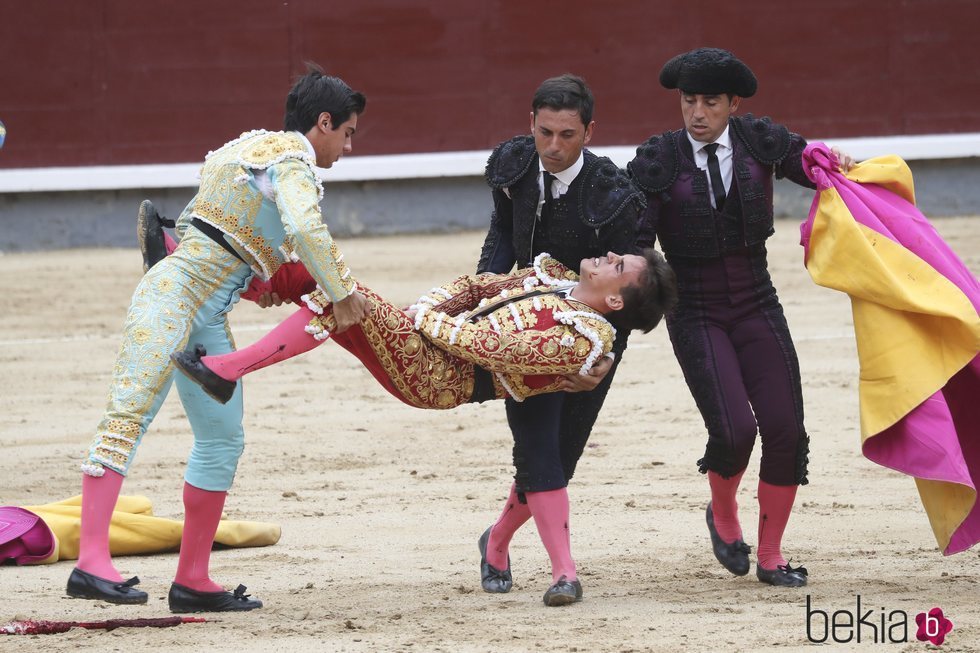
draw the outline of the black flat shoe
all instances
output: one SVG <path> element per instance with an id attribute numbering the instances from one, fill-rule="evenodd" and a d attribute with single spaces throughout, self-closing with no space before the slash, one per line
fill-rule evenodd
<path id="1" fill-rule="evenodd" d="M 731 543 L 724 542 L 715 529 L 712 509 L 710 502 L 706 509 L 706 520 L 715 557 L 730 573 L 739 576 L 747 575 L 750 567 L 749 556 L 751 549 L 743 540 L 738 539 Z"/>
<path id="2" fill-rule="evenodd" d="M 168 597 L 168 603 L 171 612 L 178 613 L 240 611 L 247 611 L 263 607 L 262 601 L 249 598 L 245 592 L 247 588 L 243 585 L 239 585 L 233 592 L 226 591 L 206 592 L 197 591 L 176 583 L 172 583 Z"/>
<path id="3" fill-rule="evenodd" d="M 757 576 L 760 581 L 771 585 L 785 587 L 802 587 L 807 585 L 807 577 L 808 573 L 805 567 L 792 568 L 788 563 L 785 565 L 779 565 L 776 569 L 772 570 L 763 568 L 761 565 L 757 565 Z"/>
<path id="4" fill-rule="evenodd" d="M 486 550 L 492 526 L 483 533 L 478 542 L 478 546 L 481 556 L 481 585 L 484 591 L 491 593 L 508 593 L 512 588 L 512 576 L 510 568 L 510 560 L 508 555 L 508 568 L 504 570 L 499 570 L 488 563 L 486 559 Z"/>
<path id="5" fill-rule="evenodd" d="M 66 593 L 73 598 L 78 598 L 100 600 L 117 604 L 147 604 L 148 593 L 132 588 L 140 582 L 137 576 L 126 581 L 116 582 L 104 579 L 75 568 L 68 579 Z"/>
<path id="6" fill-rule="evenodd" d="M 549 607 L 556 607 L 570 604 L 582 600 L 583 592 L 581 584 L 578 580 L 568 581 L 565 576 L 561 576 L 557 582 L 550 587 L 545 593 L 543 599 L 545 605 Z"/>
<path id="7" fill-rule="evenodd" d="M 144 274 L 157 263 L 167 256 L 166 245 L 164 237 L 163 226 L 173 227 L 174 223 L 161 218 L 151 201 L 145 199 L 140 205 L 137 222 L 137 237 L 143 260 L 143 266 Z"/>
<path id="8" fill-rule="evenodd" d="M 220 403 L 225 404 L 231 399 L 237 386 L 237 382 L 229 381 L 220 377 L 207 367 L 201 360 L 207 353 L 205 347 L 200 344 L 195 344 L 193 350 L 178 351 L 171 354 L 171 359 L 177 368 L 189 378 L 200 386 L 207 394 Z"/>

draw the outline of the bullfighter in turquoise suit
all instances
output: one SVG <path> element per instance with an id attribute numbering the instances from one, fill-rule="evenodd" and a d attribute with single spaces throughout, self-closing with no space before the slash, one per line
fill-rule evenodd
<path id="1" fill-rule="evenodd" d="M 343 154 L 351 151 L 351 139 L 366 98 L 339 79 L 314 70 L 300 79 L 287 96 L 284 132 L 252 131 L 208 154 L 201 172 L 200 189 L 176 222 L 180 243 L 173 254 L 147 272 L 135 290 L 125 323 L 122 343 L 114 369 L 107 407 L 84 462 L 80 556 L 66 587 L 69 596 L 121 603 L 146 603 L 147 594 L 134 588 L 137 578 L 124 581 L 113 565 L 108 546 L 108 527 L 111 513 L 139 443 L 164 400 L 174 379 L 170 353 L 184 349 L 188 342 L 202 342 L 213 353 L 235 350 L 226 316 L 254 276 L 268 280 L 285 261 L 300 259 L 337 310 L 345 314 L 341 330 L 365 317 L 368 306 L 321 217 L 319 205 L 323 192 L 315 167 L 329 167 Z M 227 405 L 217 403 L 187 379 L 177 376 L 177 389 L 195 437 L 187 463 L 184 488 L 185 521 L 177 572 L 168 597 L 173 612 L 251 610 L 263 604 L 247 596 L 243 586 L 230 593 L 209 578 L 208 565 L 212 540 L 244 446 L 241 385 Z"/>

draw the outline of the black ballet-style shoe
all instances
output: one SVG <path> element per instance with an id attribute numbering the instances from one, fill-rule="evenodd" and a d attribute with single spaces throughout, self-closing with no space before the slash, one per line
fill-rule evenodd
<path id="1" fill-rule="evenodd" d="M 808 573 L 805 567 L 792 568 L 788 563 L 785 565 L 778 565 L 776 569 L 766 569 L 757 564 L 757 577 L 761 582 L 776 586 L 785 587 L 802 587 L 807 585 L 807 579 Z"/>
<path id="2" fill-rule="evenodd" d="M 717 532 L 714 523 L 712 508 L 709 502 L 706 511 L 706 520 L 715 557 L 730 573 L 739 576 L 743 576 L 747 574 L 750 568 L 749 555 L 752 548 L 739 538 L 731 543 L 724 542 Z"/>
<path id="3" fill-rule="evenodd" d="M 166 245 L 163 230 L 163 226 L 174 227 L 175 223 L 161 217 L 150 200 L 143 200 L 139 208 L 137 223 L 137 237 L 142 256 L 144 274 L 157 263 L 167 256 Z"/>
<path id="4" fill-rule="evenodd" d="M 490 593 L 508 593 L 512 588 L 512 576 L 510 568 L 510 560 L 508 555 L 508 567 L 504 570 L 499 570 L 487 562 L 486 557 L 486 551 L 492 526 L 483 533 L 478 542 L 478 546 L 481 556 L 481 585 L 484 591 Z"/>
<path id="5" fill-rule="evenodd" d="M 252 599 L 245 592 L 247 588 L 243 585 L 239 585 L 233 592 L 226 591 L 208 592 L 197 591 L 176 583 L 172 583 L 168 597 L 169 611 L 176 613 L 247 611 L 263 607 L 262 600 Z"/>
<path id="6" fill-rule="evenodd" d="M 578 580 L 570 581 L 569 582 L 564 575 L 546 591 L 543 597 L 544 604 L 549 607 L 556 607 L 570 604 L 582 600 L 583 592 L 581 584 Z"/>
<path id="7" fill-rule="evenodd" d="M 189 378 L 200 386 L 207 394 L 220 403 L 225 404 L 231 399 L 237 386 L 237 382 L 227 380 L 220 377 L 207 367 L 201 360 L 207 354 L 205 346 L 196 343 L 192 350 L 178 351 L 171 354 L 171 359 L 177 368 Z"/>
<path id="8" fill-rule="evenodd" d="M 68 579 L 66 591 L 69 597 L 98 600 L 118 604 L 147 604 L 148 597 L 147 593 L 133 588 L 140 582 L 137 576 L 126 581 L 116 582 L 104 579 L 75 568 Z"/>

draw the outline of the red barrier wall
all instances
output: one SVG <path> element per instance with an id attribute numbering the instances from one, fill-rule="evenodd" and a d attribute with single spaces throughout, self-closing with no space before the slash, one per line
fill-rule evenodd
<path id="1" fill-rule="evenodd" d="M 162 3 L 139 0 L 0 0 L 0 118 L 9 132 L 0 156 L 0 168 L 39 166 L 181 162 L 196 161 L 240 132 L 256 128 L 279 129 L 284 96 L 306 60 L 314 60 L 367 94 L 369 102 L 354 143 L 355 154 L 484 149 L 527 129 L 530 98 L 540 80 L 568 70 L 586 77 L 597 96 L 595 145 L 637 144 L 651 134 L 680 126 L 679 101 L 656 82 L 660 67 L 672 54 L 703 45 L 730 48 L 751 66 L 761 82 L 758 95 L 743 103 L 743 111 L 770 115 L 806 136 L 839 137 L 980 131 L 980 78 L 972 61 L 980 4 L 974 0 L 829 0 L 823 2 L 690 0 L 684 3 L 643 0 L 537 3 L 514 0 L 367 0 L 328 2 L 321 0 L 168 0 Z"/>

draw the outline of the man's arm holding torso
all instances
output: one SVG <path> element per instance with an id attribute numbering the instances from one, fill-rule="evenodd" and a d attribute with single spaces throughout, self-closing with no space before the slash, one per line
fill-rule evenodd
<path id="1" fill-rule="evenodd" d="M 477 273 L 491 272 L 497 274 L 503 274 L 509 272 L 517 261 L 513 246 L 513 202 L 506 194 L 504 189 L 493 189 L 492 194 L 494 206 L 490 226 L 481 253 L 480 259 L 477 266 Z"/>

